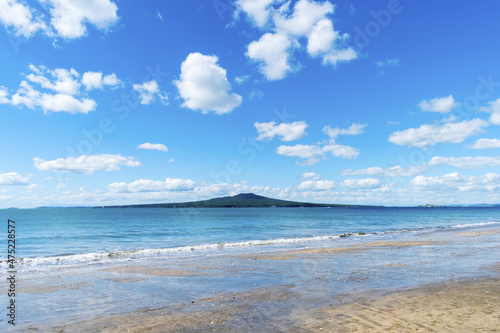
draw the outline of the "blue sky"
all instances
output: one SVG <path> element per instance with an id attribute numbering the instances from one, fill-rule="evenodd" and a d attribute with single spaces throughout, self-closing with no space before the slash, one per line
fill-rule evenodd
<path id="1" fill-rule="evenodd" d="M 0 125 L 0 208 L 17 207 L 96 205 L 189 201 L 247 192 L 290 200 L 354 204 L 397 205 L 479 203 L 500 203 L 500 87 L 498 2 L 491 0 L 478 2 L 410 1 L 225 0 L 205 1 L 80 1 L 58 0 L 36 1 L 0 0 Z"/>

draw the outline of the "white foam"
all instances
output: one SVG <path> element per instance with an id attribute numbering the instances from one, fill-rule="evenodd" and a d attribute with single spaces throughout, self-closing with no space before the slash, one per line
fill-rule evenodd
<path id="1" fill-rule="evenodd" d="M 24 258 L 20 263 L 23 265 L 33 266 L 44 265 L 77 265 L 111 261 L 137 259 L 143 259 L 162 258 L 170 254 L 177 254 L 197 252 L 207 252 L 242 248 L 282 246 L 297 244 L 305 244 L 313 242 L 317 242 L 333 240 L 339 240 L 347 236 L 352 237 L 374 237 L 391 234 L 414 232 L 418 232 L 423 230 L 434 231 L 432 230 L 457 229 L 500 224 L 500 222 L 481 222 L 441 227 L 437 227 L 406 229 L 387 231 L 381 231 L 369 233 L 353 233 L 330 235 L 305 237 L 297 238 L 283 238 L 267 240 L 254 240 L 237 242 L 202 244 L 197 245 L 168 248 L 153 248 L 139 249 L 111 252 L 100 252 L 47 257 Z"/>

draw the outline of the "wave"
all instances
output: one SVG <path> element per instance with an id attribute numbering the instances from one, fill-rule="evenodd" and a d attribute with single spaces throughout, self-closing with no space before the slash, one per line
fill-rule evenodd
<path id="1" fill-rule="evenodd" d="M 250 248 L 260 248 L 269 249 L 273 247 L 283 247 L 289 245 L 310 245 L 315 242 L 343 240 L 348 238 L 351 239 L 357 239 L 381 236 L 393 234 L 397 234 L 426 231 L 430 232 L 440 230 L 451 230 L 496 225 L 500 225 L 500 222 L 482 222 L 480 223 L 474 223 L 455 225 L 394 230 L 371 232 L 358 232 L 330 235 L 293 238 L 284 238 L 265 240 L 255 240 L 232 242 L 224 242 L 207 244 L 191 245 L 167 248 L 150 248 L 114 251 L 106 251 L 90 253 L 76 254 L 63 254 L 55 256 L 47 256 L 28 258 L 23 258 L 17 262 L 21 265 L 33 266 L 42 265 L 78 265 L 92 263 L 102 263 L 108 261 L 139 259 L 145 259 L 164 258 L 169 255 L 193 253 L 200 253 L 220 252 L 226 250 L 247 250 Z"/>

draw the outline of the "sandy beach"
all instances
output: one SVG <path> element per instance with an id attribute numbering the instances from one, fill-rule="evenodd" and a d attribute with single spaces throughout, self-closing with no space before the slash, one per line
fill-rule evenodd
<path id="1" fill-rule="evenodd" d="M 36 285 L 26 286 L 22 292 L 32 296 L 60 292 L 79 297 L 76 293 L 87 288 L 89 284 L 111 283 L 117 295 L 128 301 L 133 300 L 137 287 L 141 292 L 137 300 L 141 305 L 130 311 L 97 310 L 120 305 L 117 298 L 110 298 L 108 302 L 79 302 L 96 308 L 83 320 L 69 317 L 65 321 L 58 317 L 42 323 L 25 326 L 21 331 L 80 332 L 358 332 L 498 332 L 500 325 L 500 264 L 498 260 L 500 229 L 448 231 L 440 233 L 424 233 L 402 239 L 341 243 L 333 247 L 312 248 L 251 254 L 244 254 L 181 260 L 164 264 L 130 264 L 104 268 L 84 274 L 70 273 L 58 280 L 48 279 Z M 114 291 L 109 289 L 100 295 Z M 82 307 L 82 312 L 90 310 Z"/>
<path id="2" fill-rule="evenodd" d="M 194 303 L 166 309 L 155 309 L 106 318 L 100 318 L 95 321 L 57 327 L 59 332 L 221 332 L 229 331 L 234 332 L 500 332 L 500 278 L 495 278 L 461 281 L 453 281 L 406 290 L 399 290 L 382 297 L 374 297 L 368 293 L 346 301 L 333 300 L 340 305 L 309 310 L 304 313 L 292 312 L 285 315 L 279 304 L 288 303 L 296 296 L 285 287 L 270 290 L 243 294 L 221 295 L 217 297 L 198 300 Z M 343 295 L 337 295 L 340 300 Z M 278 304 L 271 306 L 267 304 Z"/>

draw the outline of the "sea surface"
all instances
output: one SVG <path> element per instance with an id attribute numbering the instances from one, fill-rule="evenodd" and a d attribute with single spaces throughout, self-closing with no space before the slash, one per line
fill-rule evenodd
<path id="1" fill-rule="evenodd" d="M 161 256 L 187 252 L 194 255 L 208 251 L 221 251 L 246 252 L 301 247 L 320 242 L 342 241 L 346 238 L 355 239 L 377 238 L 389 235 L 422 231 L 463 228 L 482 225 L 500 224 L 500 208 L 401 208 L 364 207 L 360 208 L 101 208 L 63 208 L 0 210 L 0 217 L 6 225 L 8 219 L 14 220 L 17 229 L 16 238 L 17 258 L 23 258 L 24 265 L 59 265 L 110 260 Z M 0 260 L 5 261 L 7 251 L 0 251 Z"/>
<path id="2" fill-rule="evenodd" d="M 54 331 L 67 324 L 158 308 L 173 311 L 179 306 L 206 303 L 202 300 L 222 294 L 242 293 L 286 287 L 297 296 L 272 308 L 304 312 L 311 306 L 328 305 L 341 294 L 371 290 L 392 290 L 459 278 L 471 278 L 486 273 L 500 259 L 500 208 L 343 208 L 62 208 L 1 210 L 3 248 L 0 252 L 0 293 L 0 332 L 6 327 L 11 332 Z M 12 328 L 6 321 L 7 288 L 7 219 L 14 220 L 16 229 L 16 284 L 17 326 Z M 300 249 L 324 248 L 358 248 L 344 254 L 295 259 L 271 258 L 281 251 Z M 369 247 L 375 242 L 415 242 L 422 246 Z M 258 322 L 281 314 L 257 307 L 259 313 Z"/>

